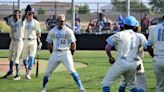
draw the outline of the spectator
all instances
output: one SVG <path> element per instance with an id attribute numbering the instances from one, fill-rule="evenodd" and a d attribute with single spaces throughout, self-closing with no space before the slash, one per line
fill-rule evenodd
<path id="1" fill-rule="evenodd" d="M 48 31 L 56 26 L 56 15 L 52 15 L 54 16 L 50 16 L 46 21 L 46 25 L 47 31 Z"/>
<path id="2" fill-rule="evenodd" d="M 73 33 L 78 34 L 82 33 L 80 31 L 80 22 L 79 21 L 75 21 L 75 32 Z"/>
<path id="3" fill-rule="evenodd" d="M 104 24 L 105 23 L 108 21 L 105 15 L 104 14 L 102 21 L 103 19 Z"/>
<path id="4" fill-rule="evenodd" d="M 115 33 L 119 31 L 120 29 L 120 28 L 117 22 L 115 22 L 114 25 L 112 32 Z"/>
<path id="5" fill-rule="evenodd" d="M 100 35 L 102 32 L 103 26 L 104 28 L 104 24 L 103 20 L 99 20 L 98 23 L 98 31 Z"/>
<path id="6" fill-rule="evenodd" d="M 80 19 L 78 15 L 76 13 L 75 15 L 75 28 L 74 33 L 76 34 L 80 34 Z"/>
<path id="7" fill-rule="evenodd" d="M 146 32 L 148 29 L 150 25 L 150 19 L 145 13 L 145 15 L 141 21 L 141 31 L 142 33 L 146 33 Z"/>
<path id="8" fill-rule="evenodd" d="M 79 22 L 80 24 L 81 21 L 78 15 L 79 14 L 75 14 L 75 22 Z"/>
<path id="9" fill-rule="evenodd" d="M 124 31 L 124 20 L 122 16 L 123 15 L 120 15 L 117 20 L 118 24 L 120 27 L 121 32 L 123 29 Z"/>
<path id="10" fill-rule="evenodd" d="M 87 33 L 92 33 L 95 27 L 94 21 L 92 20 L 91 19 L 86 30 Z"/>

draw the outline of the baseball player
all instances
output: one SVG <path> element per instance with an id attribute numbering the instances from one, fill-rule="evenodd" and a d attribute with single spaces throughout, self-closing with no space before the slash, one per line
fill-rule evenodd
<path id="1" fill-rule="evenodd" d="M 66 21 L 65 19 L 65 15 L 61 14 L 60 13 L 57 17 L 57 26 L 50 30 L 50 33 L 49 31 L 46 41 L 48 42 L 48 46 L 47 44 L 49 51 L 53 54 L 50 57 L 43 79 L 43 83 L 41 92 L 45 92 L 46 90 L 46 86 L 49 79 L 49 78 L 53 72 L 56 67 L 61 63 L 63 63 L 65 66 L 67 70 L 72 76 L 78 86 L 80 90 L 80 92 L 86 92 L 86 91 L 83 86 L 81 82 L 80 78 L 77 72 L 74 67 L 73 59 L 72 55 L 75 50 L 76 48 L 76 40 L 75 36 L 73 32 L 70 28 L 65 25 Z M 72 54 L 71 53 L 72 51 Z"/>
<path id="2" fill-rule="evenodd" d="M 132 16 L 127 16 L 125 19 L 125 24 L 124 26 L 125 30 L 117 33 L 111 36 L 106 39 L 107 44 L 105 48 L 106 50 L 106 52 L 109 58 L 109 62 L 113 64 L 109 70 L 108 71 L 105 77 L 102 82 L 102 88 L 103 92 L 110 92 L 110 87 L 114 81 L 122 75 L 125 79 L 125 81 L 129 83 L 130 87 L 130 91 L 133 92 L 137 92 L 137 89 L 135 83 L 135 75 L 137 67 L 137 58 L 136 58 L 139 46 L 142 44 L 146 43 L 146 39 L 141 41 L 141 43 L 139 39 L 138 40 L 133 30 L 136 24 L 136 19 Z M 118 53 L 118 58 L 117 56 L 116 62 L 111 53 L 111 49 L 114 45 Z"/>
<path id="3" fill-rule="evenodd" d="M 156 92 L 164 92 L 164 62 L 163 62 L 164 60 L 164 13 L 161 22 L 163 19 L 163 22 L 162 22 L 158 24 L 151 30 L 150 31 L 148 39 L 148 51 L 153 58 L 153 68 L 155 75 L 157 83 L 156 86 Z"/>
<path id="4" fill-rule="evenodd" d="M 144 72 L 144 68 L 142 60 L 144 57 L 144 46 L 146 48 L 147 45 L 145 44 L 141 45 L 140 45 L 138 49 L 137 57 L 136 58 L 138 59 L 137 64 L 138 67 L 137 68 L 136 74 L 137 86 L 138 92 L 145 92 L 146 90 L 146 80 Z M 135 35 L 137 36 L 137 38 L 141 40 L 141 41 L 146 39 L 144 35 L 141 33 L 137 33 L 138 31 L 139 23 L 136 19 L 137 24 L 135 28 L 133 29 L 135 33 L 136 31 Z M 125 89 L 127 85 L 127 81 L 126 83 L 125 79 L 123 79 L 120 84 L 119 91 L 120 92 L 125 92 Z"/>
<path id="5" fill-rule="evenodd" d="M 20 78 L 20 66 L 19 61 L 20 57 L 23 47 L 23 39 L 22 41 L 23 34 L 22 25 L 22 21 L 20 17 L 21 17 L 21 11 L 19 10 L 14 10 L 13 14 L 6 17 L 4 19 L 8 25 L 9 25 L 11 29 L 10 36 L 11 40 L 9 50 L 9 59 L 10 63 L 9 65 L 9 69 L 8 73 L 4 76 L 3 77 L 3 78 L 7 78 L 8 76 L 12 75 L 13 71 L 13 64 L 15 64 L 16 68 L 16 74 L 14 78 L 14 80 L 19 80 Z"/>
<path id="6" fill-rule="evenodd" d="M 37 40 L 38 38 L 40 42 L 40 39 L 39 39 L 41 36 L 41 31 L 39 22 L 35 19 L 33 18 L 34 14 L 34 10 L 32 7 L 31 10 L 28 10 L 25 20 L 23 22 L 24 38 L 23 37 L 24 44 L 23 53 L 22 57 L 23 55 L 23 62 L 25 66 L 26 70 L 26 78 L 27 80 L 31 80 L 31 75 L 30 77 L 31 73 L 32 67 L 34 63 L 37 49 Z"/>

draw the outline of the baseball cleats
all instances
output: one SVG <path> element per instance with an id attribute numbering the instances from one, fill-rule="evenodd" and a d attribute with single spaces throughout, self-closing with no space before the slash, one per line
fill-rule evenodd
<path id="1" fill-rule="evenodd" d="M 19 75 L 15 75 L 17 76 L 14 76 L 13 80 L 20 80 L 20 76 Z"/>
<path id="2" fill-rule="evenodd" d="M 27 69 L 26 74 L 26 78 L 27 80 L 31 80 L 31 75 L 30 77 L 31 73 L 31 70 L 29 69 Z"/>
<path id="3" fill-rule="evenodd" d="M 81 89 L 80 92 L 88 92 L 84 89 Z"/>
<path id="4" fill-rule="evenodd" d="M 46 92 L 46 89 L 44 88 L 42 88 L 40 92 Z"/>
<path id="5" fill-rule="evenodd" d="M 29 80 L 31 80 L 31 76 L 30 75 L 26 75 L 26 79 Z"/>
<path id="6" fill-rule="evenodd" d="M 8 73 L 1 78 L 5 79 L 10 76 L 13 75 L 13 72 L 9 71 L 10 72 L 6 72 Z"/>

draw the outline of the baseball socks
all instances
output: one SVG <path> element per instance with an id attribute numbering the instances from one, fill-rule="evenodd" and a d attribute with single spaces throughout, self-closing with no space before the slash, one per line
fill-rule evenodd
<path id="1" fill-rule="evenodd" d="M 6 78 L 11 75 L 13 74 L 13 63 L 15 62 L 11 61 L 10 60 L 9 66 L 9 70 L 6 75 L 5 75 L 1 78 Z"/>
<path id="2" fill-rule="evenodd" d="M 119 92 L 125 92 L 126 87 L 124 86 L 119 86 Z"/>
<path id="3" fill-rule="evenodd" d="M 110 87 L 109 86 L 105 86 L 102 88 L 103 92 L 110 92 Z"/>
<path id="4" fill-rule="evenodd" d="M 16 75 L 15 75 L 13 80 L 20 80 L 20 64 L 15 64 L 16 68 Z"/>
<path id="5" fill-rule="evenodd" d="M 46 92 L 46 86 L 48 82 L 48 77 L 46 76 L 43 77 L 43 82 L 41 91 L 39 92 Z"/>
<path id="6" fill-rule="evenodd" d="M 74 72 L 71 74 L 76 83 L 80 89 L 80 92 L 87 92 L 84 88 L 81 81 L 79 76 L 77 72 Z"/>
<path id="7" fill-rule="evenodd" d="M 28 60 L 23 60 L 23 64 L 24 64 L 26 71 L 27 69 Z"/>

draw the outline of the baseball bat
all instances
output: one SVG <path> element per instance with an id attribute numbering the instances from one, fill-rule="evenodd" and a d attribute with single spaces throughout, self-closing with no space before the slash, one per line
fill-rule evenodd
<path id="1" fill-rule="evenodd" d="M 36 77 L 38 77 L 39 69 L 39 54 L 37 54 L 37 58 L 36 71 Z"/>

